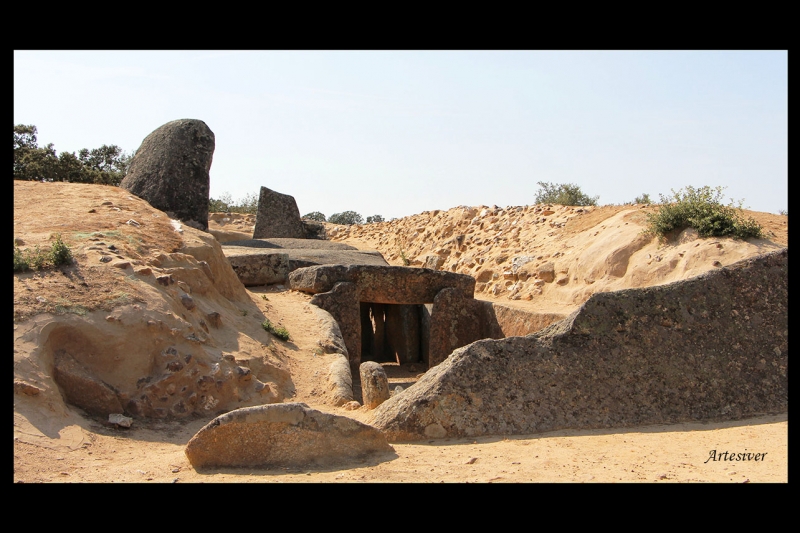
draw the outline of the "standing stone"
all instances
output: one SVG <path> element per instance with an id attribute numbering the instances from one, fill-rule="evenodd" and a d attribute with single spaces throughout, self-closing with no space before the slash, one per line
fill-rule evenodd
<path id="1" fill-rule="evenodd" d="M 436 296 L 430 314 L 428 330 L 429 339 L 428 356 L 429 369 L 436 366 L 447 358 L 454 350 L 483 338 L 481 325 L 482 305 L 474 299 L 464 297 L 463 293 L 454 288 L 444 288 Z"/>
<path id="2" fill-rule="evenodd" d="M 119 185 L 148 202 L 154 207 L 192 227 L 206 231 L 208 226 L 208 211 L 210 178 L 209 174 L 215 145 L 215 136 L 203 121 L 192 119 L 181 119 L 164 124 L 146 137 L 133 158 L 127 174 Z"/>
<path id="3" fill-rule="evenodd" d="M 261 187 L 255 226 L 253 234 L 253 239 L 270 238 L 305 238 L 306 234 L 295 199 L 291 196 L 273 191 L 265 187 Z"/>
<path id="4" fill-rule="evenodd" d="M 357 288 L 354 283 L 346 282 L 337 282 L 330 292 L 316 294 L 309 302 L 327 311 L 339 325 L 348 355 L 351 368 L 354 373 L 361 363 L 361 320 L 360 305 L 357 294 Z"/>
<path id="5" fill-rule="evenodd" d="M 361 364 L 359 368 L 361 381 L 363 405 L 370 409 L 374 409 L 389 398 L 390 394 L 388 379 L 384 369 L 379 363 L 372 361 L 368 361 Z"/>

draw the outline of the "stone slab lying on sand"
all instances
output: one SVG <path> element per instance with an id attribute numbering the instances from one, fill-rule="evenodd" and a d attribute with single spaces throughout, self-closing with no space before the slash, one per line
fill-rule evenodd
<path id="1" fill-rule="evenodd" d="M 735 420 L 766 413 L 784 413 L 788 407 L 788 248 L 729 265 L 693 278 L 659 286 L 595 294 L 567 318 L 529 336 L 479 341 L 454 351 L 446 360 L 426 373 L 416 384 L 377 407 L 371 423 L 385 432 L 390 441 L 542 432 L 563 429 L 611 428 L 705 420 Z"/>
<path id="2" fill-rule="evenodd" d="M 193 467 L 306 467 L 310 465 L 329 466 L 374 454 L 380 454 L 394 451 L 380 431 L 356 420 L 315 410 L 302 403 L 283 403 L 238 409 L 217 417 L 204 427 L 188 442 L 185 453 Z"/>

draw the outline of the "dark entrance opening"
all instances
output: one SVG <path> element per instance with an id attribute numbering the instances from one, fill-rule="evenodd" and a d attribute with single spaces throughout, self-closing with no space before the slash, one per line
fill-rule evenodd
<path id="1" fill-rule="evenodd" d="M 388 362 L 392 361 L 401 364 L 422 362 L 424 349 L 427 345 L 424 324 L 425 310 L 423 304 L 385 304 L 370 302 L 360 302 L 361 334 L 361 361 Z"/>

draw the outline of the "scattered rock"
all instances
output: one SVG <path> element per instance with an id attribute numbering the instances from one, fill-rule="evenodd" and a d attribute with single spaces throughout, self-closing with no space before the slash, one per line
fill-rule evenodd
<path id="1" fill-rule="evenodd" d="M 341 406 L 345 409 L 349 411 L 356 410 L 360 409 L 361 405 L 358 401 L 353 400 L 346 403 Z"/>
<path id="2" fill-rule="evenodd" d="M 191 310 L 195 308 L 197 306 L 196 305 L 192 297 L 187 294 L 183 293 L 185 294 L 181 294 L 180 299 L 182 304 L 187 310 Z"/>
<path id="3" fill-rule="evenodd" d="M 108 415 L 108 422 L 116 425 L 121 427 L 130 428 L 133 422 L 133 419 L 124 415 L 120 413 L 113 413 Z"/>

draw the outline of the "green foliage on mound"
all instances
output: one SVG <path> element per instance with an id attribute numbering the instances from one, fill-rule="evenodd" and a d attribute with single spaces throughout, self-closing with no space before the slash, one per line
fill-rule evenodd
<path id="1" fill-rule="evenodd" d="M 580 187 L 574 184 L 554 184 L 546 182 L 537 182 L 541 189 L 536 195 L 534 199 L 534 204 L 555 204 L 567 206 L 596 206 L 600 196 L 590 197 L 581 191 Z"/>
<path id="2" fill-rule="evenodd" d="M 727 205 L 721 203 L 724 187 L 712 188 L 708 186 L 696 188 L 690 186 L 676 191 L 672 190 L 672 196 L 660 195 L 661 202 L 657 212 L 648 214 L 648 225 L 646 233 L 657 236 L 664 241 L 673 233 L 688 228 L 694 228 L 702 238 L 716 236 L 744 239 L 762 237 L 762 228 L 753 218 L 744 218 L 740 201 L 738 207 L 734 207 L 733 202 Z"/>
<path id="3" fill-rule="evenodd" d="M 266 319 L 262 324 L 262 328 L 267 331 L 271 333 L 280 339 L 285 341 L 289 340 L 290 336 L 289 331 L 285 328 L 280 326 L 276 327 L 268 320 L 270 319 Z"/>
<path id="4" fill-rule="evenodd" d="M 23 272 L 29 270 L 40 270 L 45 268 L 58 266 L 72 263 L 72 254 L 70 249 L 63 241 L 60 234 L 57 234 L 50 250 L 43 250 L 37 245 L 34 249 L 22 250 L 15 244 L 14 249 L 14 272 Z"/>

